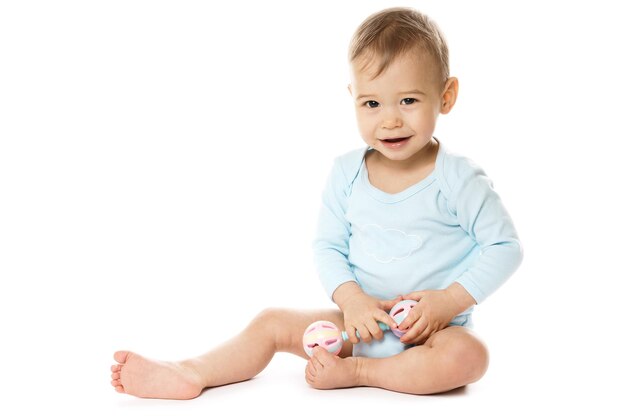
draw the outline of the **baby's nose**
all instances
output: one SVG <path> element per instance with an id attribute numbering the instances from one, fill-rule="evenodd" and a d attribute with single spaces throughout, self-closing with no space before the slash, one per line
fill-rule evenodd
<path id="1" fill-rule="evenodd" d="M 383 120 L 380 126 L 385 129 L 391 129 L 403 126 L 402 125 L 402 120 L 396 111 L 388 110 L 383 116 Z"/>

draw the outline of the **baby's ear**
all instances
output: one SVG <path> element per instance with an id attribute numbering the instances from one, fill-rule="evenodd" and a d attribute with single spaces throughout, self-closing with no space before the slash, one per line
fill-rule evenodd
<path id="1" fill-rule="evenodd" d="M 445 85 L 442 97 L 442 102 L 440 111 L 443 115 L 449 113 L 452 109 L 456 101 L 458 94 L 458 87 L 459 89 L 458 79 L 455 77 L 450 77 L 447 81 Z"/>

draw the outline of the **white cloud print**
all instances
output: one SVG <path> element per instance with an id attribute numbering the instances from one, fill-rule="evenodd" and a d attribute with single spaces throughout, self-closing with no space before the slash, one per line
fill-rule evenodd
<path id="1" fill-rule="evenodd" d="M 381 263 L 389 263 L 395 260 L 400 260 L 406 258 L 413 252 L 422 246 L 423 240 L 418 235 L 408 234 L 402 231 L 396 229 L 384 228 L 375 224 L 367 224 L 355 231 L 358 239 L 362 246 L 365 253 Z"/>

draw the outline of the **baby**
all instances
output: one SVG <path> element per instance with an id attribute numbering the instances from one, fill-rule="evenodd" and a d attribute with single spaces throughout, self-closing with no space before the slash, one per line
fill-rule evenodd
<path id="1" fill-rule="evenodd" d="M 448 152 L 440 140 L 433 136 L 438 115 L 451 112 L 458 94 L 458 79 L 449 76 L 448 48 L 438 27 L 426 16 L 412 9 L 392 8 L 373 14 L 360 25 L 352 40 L 349 53 L 351 80 L 348 88 L 354 100 L 359 131 L 367 146 L 336 158 L 323 195 L 314 250 L 316 266 L 324 288 L 339 309 L 314 312 L 268 309 L 260 313 L 239 335 L 199 357 L 179 362 L 159 362 L 125 350 L 113 354 L 118 364 L 112 366 L 112 384 L 118 392 L 149 398 L 187 399 L 197 397 L 203 389 L 248 380 L 263 370 L 276 352 L 289 352 L 307 359 L 301 342 L 306 326 L 318 320 L 332 321 L 350 336 L 337 357 L 316 346 L 305 370 L 305 380 L 314 388 L 325 389 L 368 385 L 412 394 L 429 394 L 447 391 L 479 380 L 488 368 L 488 352 L 483 342 L 470 330 L 472 310 L 514 273 L 522 259 L 522 249 L 511 219 L 484 172 L 469 159 Z M 397 325 L 387 312 L 403 298 L 418 301 L 404 321 Z M 379 322 L 406 333 L 401 339 L 381 330 Z"/>

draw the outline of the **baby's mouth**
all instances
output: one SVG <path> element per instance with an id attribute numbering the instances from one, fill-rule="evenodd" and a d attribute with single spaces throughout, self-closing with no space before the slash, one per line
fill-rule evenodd
<path id="1" fill-rule="evenodd" d="M 380 139 L 380 140 L 385 148 L 390 149 L 401 149 L 410 140 L 411 136 L 407 137 L 403 137 L 387 138 Z"/>
<path id="2" fill-rule="evenodd" d="M 399 142 L 407 139 L 410 137 L 400 137 L 396 138 L 393 138 L 381 139 L 381 141 L 392 143 Z"/>

